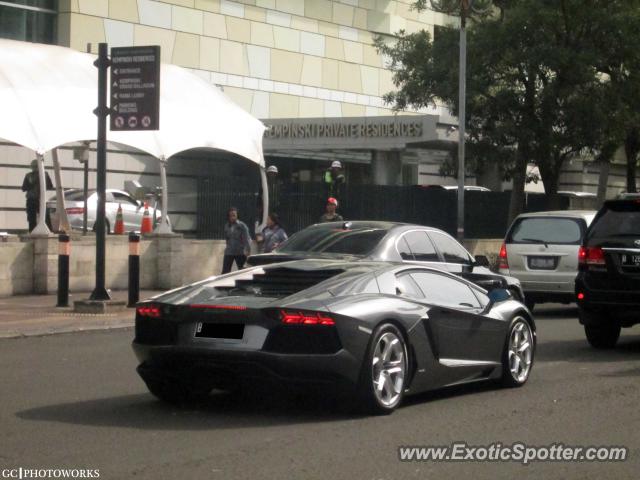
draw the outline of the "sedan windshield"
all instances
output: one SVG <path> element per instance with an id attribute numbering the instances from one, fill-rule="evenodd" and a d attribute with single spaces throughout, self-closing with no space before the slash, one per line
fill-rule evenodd
<path id="1" fill-rule="evenodd" d="M 335 228 L 321 227 L 323 228 L 312 228 L 306 229 L 294 235 L 276 251 L 280 253 L 308 252 L 336 254 L 359 255 L 363 256 L 369 254 L 386 234 L 388 230 L 382 229 L 362 229 L 354 230 Z"/>

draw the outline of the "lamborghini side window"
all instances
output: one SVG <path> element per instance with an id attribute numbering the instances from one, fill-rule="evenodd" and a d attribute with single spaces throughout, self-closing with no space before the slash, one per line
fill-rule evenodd
<path id="1" fill-rule="evenodd" d="M 470 287 L 461 281 L 441 274 L 428 272 L 412 272 L 411 276 L 419 286 L 427 300 L 434 303 L 444 305 L 451 305 L 466 308 L 479 308 L 480 304 Z"/>
<path id="2" fill-rule="evenodd" d="M 415 282 L 409 274 L 404 274 L 396 276 L 396 295 L 419 299 L 424 298 L 422 292 Z"/>

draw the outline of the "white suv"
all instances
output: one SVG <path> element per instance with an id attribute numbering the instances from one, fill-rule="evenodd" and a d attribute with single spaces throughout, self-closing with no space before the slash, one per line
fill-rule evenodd
<path id="1" fill-rule="evenodd" d="M 516 218 L 508 230 L 499 254 L 498 263 L 499 272 L 519 279 L 525 294 L 526 303 L 531 311 L 536 303 L 551 302 L 569 303 L 575 301 L 574 283 L 578 270 L 578 253 L 584 233 L 596 214 L 595 211 L 576 211 L 553 211 L 522 214 Z"/>

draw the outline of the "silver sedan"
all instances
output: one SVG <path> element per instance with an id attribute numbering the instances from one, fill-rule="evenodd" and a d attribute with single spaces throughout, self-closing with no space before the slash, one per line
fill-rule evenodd
<path id="1" fill-rule="evenodd" d="M 106 231 L 111 234 L 114 230 L 118 207 L 122 206 L 124 227 L 125 231 L 139 231 L 144 213 L 144 202 L 137 200 L 125 191 L 113 189 L 106 189 Z M 71 228 L 79 230 L 83 229 L 84 199 L 83 189 L 71 189 L 64 192 L 65 200 L 65 207 Z M 88 192 L 87 211 L 87 226 L 90 230 L 94 228 L 97 215 L 97 192 L 91 188 Z M 47 209 L 49 210 L 54 228 L 60 221 L 57 213 L 56 196 L 52 196 L 47 203 Z M 159 220 L 161 216 L 161 209 L 155 209 L 150 204 L 149 213 L 155 224 L 155 219 Z"/>

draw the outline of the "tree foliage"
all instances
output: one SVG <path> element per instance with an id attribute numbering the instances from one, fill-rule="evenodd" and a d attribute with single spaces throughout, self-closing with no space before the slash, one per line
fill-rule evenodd
<path id="1" fill-rule="evenodd" d="M 528 162 L 538 165 L 547 192 L 556 193 L 561 165 L 567 157 L 583 151 L 609 155 L 614 145 L 622 144 L 633 126 L 637 128 L 638 71 L 640 39 L 636 31 L 640 14 L 640 0 L 494 0 L 491 15 L 483 15 L 467 24 L 468 35 L 466 121 L 469 166 L 480 171 L 486 162 L 499 162 L 506 177 L 512 177 L 524 186 L 524 172 Z M 398 110 L 443 104 L 456 115 L 458 111 L 458 30 L 453 28 L 435 28 L 435 40 L 427 30 L 408 35 L 400 31 L 394 44 L 376 38 L 376 47 L 389 58 L 397 91 L 387 93 L 384 98 Z M 416 8 L 430 7 L 429 0 L 415 3 Z M 455 0 L 440 0 L 450 6 L 460 2 Z"/>

